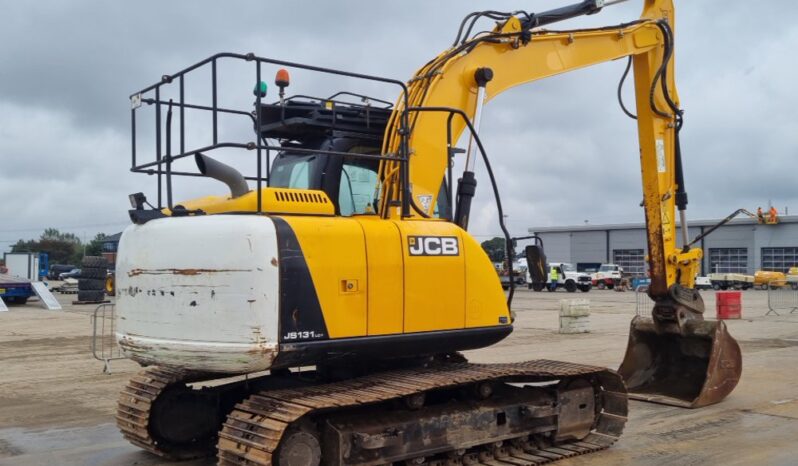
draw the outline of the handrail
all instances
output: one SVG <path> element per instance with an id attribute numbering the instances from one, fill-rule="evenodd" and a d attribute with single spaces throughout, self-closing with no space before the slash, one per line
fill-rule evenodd
<path id="1" fill-rule="evenodd" d="M 256 84 L 261 82 L 261 65 L 268 64 L 378 82 L 400 87 L 400 100 L 408 107 L 408 89 L 405 83 L 396 79 L 263 57 L 250 53 L 246 54 L 223 52 L 213 55 L 174 73 L 162 76 L 161 80 L 130 95 L 131 105 L 131 172 L 157 175 L 158 209 L 163 208 L 163 177 L 166 177 L 166 189 L 167 207 L 172 208 L 172 176 L 197 176 L 188 171 L 173 171 L 171 166 L 173 162 L 198 153 L 227 148 L 243 149 L 256 151 L 256 176 L 245 176 L 245 179 L 256 181 L 258 194 L 258 212 L 262 212 L 261 187 L 263 182 L 268 183 L 272 150 L 285 151 L 286 147 L 266 143 L 261 136 L 261 112 L 264 96 L 259 92 L 255 92 L 255 105 L 258 111 L 252 112 L 229 108 L 220 107 L 218 100 L 218 64 L 228 59 L 255 63 Z M 155 156 L 152 162 L 139 163 L 137 151 L 137 129 L 136 112 L 143 104 L 155 105 Z M 212 143 L 199 148 L 186 148 L 185 109 L 211 112 L 212 118 Z M 219 142 L 218 114 L 224 114 L 247 117 L 254 126 L 257 134 L 255 140 L 250 142 Z M 186 102 L 185 91 L 186 75 L 207 65 L 211 68 L 211 106 Z M 389 101 L 344 91 L 332 95 L 327 99 L 307 97 L 322 102 L 332 101 L 341 103 L 353 108 L 365 109 L 367 116 L 370 109 L 384 112 L 393 106 Z M 291 147 L 289 151 L 380 160 L 400 160 L 402 173 L 408 169 L 408 154 L 407 143 L 397 153 L 377 155 L 319 150 Z M 171 106 L 179 112 L 180 120 L 177 141 L 179 149 L 173 156 L 171 148 L 171 112 L 167 114 L 167 125 L 163 129 L 161 105 Z M 174 83 L 178 86 L 179 97 L 170 101 L 161 98 L 161 90 Z M 339 96 L 348 95 L 380 104 L 376 106 L 333 100 Z M 409 193 L 409 178 L 403 175 L 405 193 Z M 165 151 L 162 142 L 162 131 L 166 132 L 167 147 Z M 263 177 L 263 157 L 264 151 L 266 156 L 266 178 Z M 403 197 L 403 210 L 407 210 L 408 195 Z M 409 132 L 402 137 L 409 138 Z"/>

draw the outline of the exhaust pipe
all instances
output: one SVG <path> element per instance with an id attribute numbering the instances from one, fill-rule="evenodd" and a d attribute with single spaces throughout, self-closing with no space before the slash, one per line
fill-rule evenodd
<path id="1" fill-rule="evenodd" d="M 222 163 L 201 153 L 195 153 L 195 162 L 201 174 L 221 181 L 227 185 L 230 189 L 232 198 L 237 198 L 251 191 L 246 181 L 242 174 L 234 168 L 228 165 Z"/>

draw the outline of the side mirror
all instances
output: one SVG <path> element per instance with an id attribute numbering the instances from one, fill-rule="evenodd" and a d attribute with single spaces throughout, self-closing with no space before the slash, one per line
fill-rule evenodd
<path id="1" fill-rule="evenodd" d="M 545 283 L 547 279 L 546 274 L 546 258 L 541 245 L 528 245 L 525 249 L 525 253 L 527 261 L 528 270 L 533 283 Z"/>

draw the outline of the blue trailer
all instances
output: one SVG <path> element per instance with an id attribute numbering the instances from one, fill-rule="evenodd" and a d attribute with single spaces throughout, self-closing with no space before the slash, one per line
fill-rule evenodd
<path id="1" fill-rule="evenodd" d="M 3 274 L 0 274 L 0 297 L 6 304 L 25 304 L 29 298 L 35 294 L 30 281 L 22 278 Z"/>

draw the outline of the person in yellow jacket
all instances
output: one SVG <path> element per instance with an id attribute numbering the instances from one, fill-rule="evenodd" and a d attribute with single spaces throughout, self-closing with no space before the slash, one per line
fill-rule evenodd
<path id="1" fill-rule="evenodd" d="M 549 277 L 549 286 L 552 291 L 556 290 L 557 286 L 558 286 L 559 274 L 557 268 L 557 267 L 552 266 L 551 268 L 550 266 Z"/>

